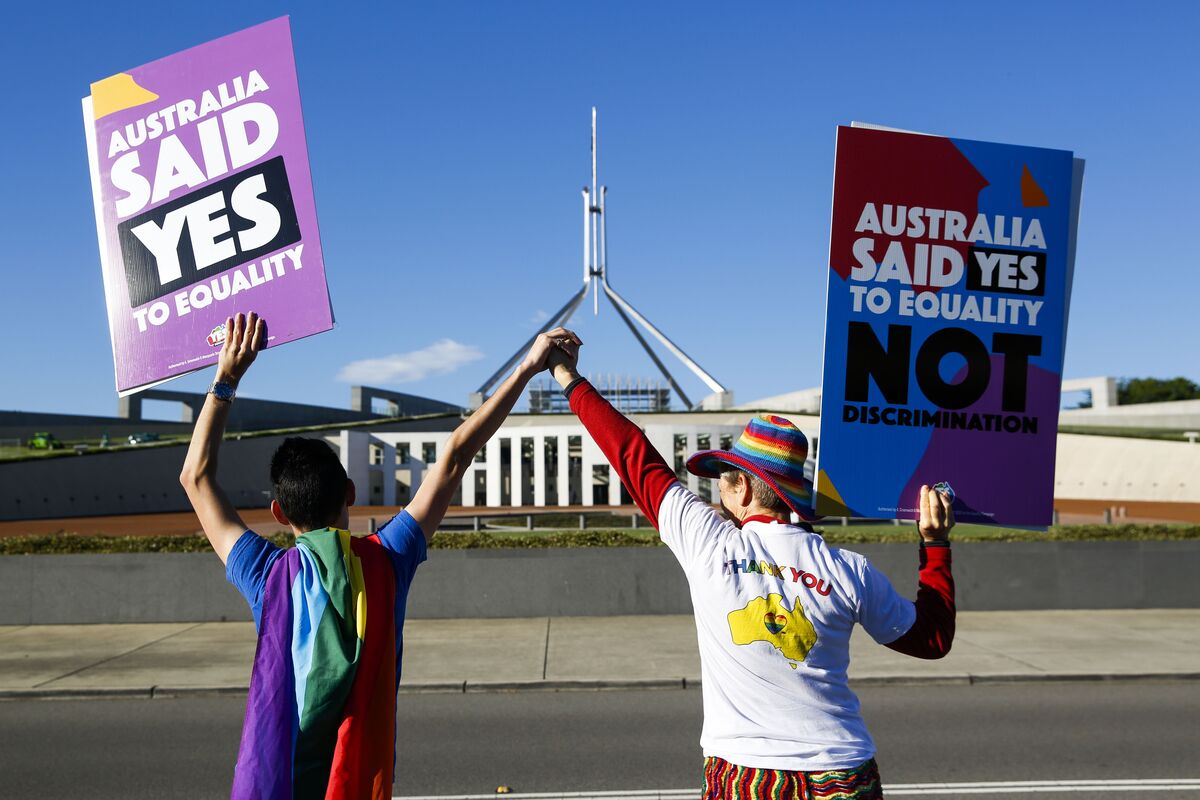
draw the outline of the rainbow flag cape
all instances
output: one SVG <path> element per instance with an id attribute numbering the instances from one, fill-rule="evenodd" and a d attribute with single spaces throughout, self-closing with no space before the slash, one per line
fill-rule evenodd
<path id="1" fill-rule="evenodd" d="M 395 578 L 390 561 L 377 536 L 353 539 L 347 530 L 325 529 L 300 535 L 295 546 L 278 559 L 266 579 L 257 648 L 232 793 L 232 798 L 390 798 L 393 779 L 396 689 L 394 612 Z"/>

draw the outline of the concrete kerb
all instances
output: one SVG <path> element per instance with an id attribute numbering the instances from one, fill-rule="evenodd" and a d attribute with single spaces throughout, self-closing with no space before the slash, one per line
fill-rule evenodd
<path id="1" fill-rule="evenodd" d="M 112 688 L 90 687 L 78 689 L 49 689 L 35 688 L 0 690 L 0 701 L 11 700 L 57 700 L 80 699 L 128 699 L 133 698 L 152 699 L 155 687 L 126 687 Z"/>
<path id="2" fill-rule="evenodd" d="M 866 676 L 849 679 L 850 686 L 857 689 L 890 686 L 983 686 L 1025 683 L 1148 683 L 1200 681 L 1200 672 L 1146 672 L 1121 674 L 1077 673 L 1002 674 L 972 674 L 942 675 L 923 677 L 914 675 Z M 399 694 L 447 694 L 653 690 L 694 690 L 701 687 L 700 679 L 677 678 L 671 679 L 484 681 L 429 682 L 400 685 Z M 44 688 L 0 690 L 0 701 L 35 700 L 145 699 L 172 699 L 188 697 L 244 697 L 249 689 L 244 685 L 223 686 L 166 686 L 63 689 Z"/>
<path id="3" fill-rule="evenodd" d="M 686 689 L 700 686 L 699 680 L 689 681 L 685 678 L 669 679 L 588 680 L 542 680 L 522 681 L 466 682 L 464 691 L 468 693 L 491 692 L 513 692 L 536 691 L 543 692 L 580 691 L 672 689 Z"/>
<path id="4" fill-rule="evenodd" d="M 1042 682 L 1075 683 L 1086 682 L 1120 683 L 1196 681 L 1200 679 L 1200 673 L 1194 672 L 1146 672 L 1142 673 L 1064 673 L 975 675 L 969 676 L 971 685 L 988 685 Z"/>
<path id="5" fill-rule="evenodd" d="M 151 699 L 158 699 L 164 698 L 169 699 L 185 697 L 230 697 L 245 696 L 248 692 L 248 687 L 240 684 L 235 686 L 187 686 L 183 687 L 161 686 L 151 687 Z"/>

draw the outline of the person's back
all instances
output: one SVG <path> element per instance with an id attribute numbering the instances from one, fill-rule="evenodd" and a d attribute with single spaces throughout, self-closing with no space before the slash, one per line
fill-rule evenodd
<path id="1" fill-rule="evenodd" d="M 837 769 L 867 761 L 876 751 L 859 712 L 859 702 L 847 683 L 850 635 L 858 622 L 878 641 L 889 642 L 906 632 L 914 621 L 913 604 L 897 595 L 861 555 L 825 546 L 824 539 L 802 527 L 767 518 L 749 519 L 740 528 L 678 484 L 666 492 L 658 512 L 659 533 L 683 566 L 689 583 L 701 658 L 705 719 L 701 740 L 704 750 L 741 765 L 803 771 Z"/>
<path id="2" fill-rule="evenodd" d="M 301 532 L 294 547 L 285 550 L 248 530 L 240 537 L 228 555 L 226 575 L 251 606 L 259 634 L 233 788 L 234 797 L 324 797 L 329 786 L 336 786 L 345 797 L 391 797 L 394 745 L 395 701 L 401 674 L 403 630 L 407 597 L 417 566 L 426 559 L 426 538 L 408 510 L 400 512 L 375 535 L 355 537 L 342 527 L 328 526 Z M 324 458 L 337 458 L 323 441 L 288 438 L 276 455 L 299 449 L 326 451 Z"/>
<path id="3" fill-rule="evenodd" d="M 812 486 L 803 475 L 808 443 L 802 432 L 784 418 L 766 414 L 752 419 L 730 451 L 703 451 L 688 458 L 687 470 L 702 477 L 717 478 L 723 515 L 685 488 L 642 433 L 575 371 L 574 347 L 551 356 L 552 371 L 576 413 L 635 501 L 684 568 L 690 586 L 701 658 L 704 711 L 705 798 L 764 796 L 882 798 L 874 745 L 859 713 L 859 701 L 848 686 L 849 644 L 852 627 L 858 622 L 876 641 L 904 654 L 935 659 L 948 653 L 954 630 L 954 595 L 947 536 L 954 522 L 950 498 L 922 486 L 920 577 L 917 603 L 902 598 L 864 556 L 827 547 L 806 522 L 791 523 L 791 516 L 812 520 Z"/>
<path id="4" fill-rule="evenodd" d="M 277 524 L 296 535 L 296 547 L 283 549 L 248 529 L 216 479 L 218 453 L 236 386 L 266 341 L 264 324 L 253 313 L 228 320 L 216 378 L 198 418 L 180 478 L 213 549 L 226 566 L 226 575 L 249 603 L 259 633 L 232 795 L 236 798 L 391 798 L 395 747 L 395 702 L 400 675 L 405 607 L 413 576 L 471 461 L 506 417 L 530 378 L 543 368 L 556 331 L 538 336 L 530 353 L 495 393 L 454 431 L 410 504 L 374 535 L 359 538 L 349 533 L 349 511 L 356 491 L 336 453 L 321 439 L 287 438 L 271 462 L 272 512 Z"/>

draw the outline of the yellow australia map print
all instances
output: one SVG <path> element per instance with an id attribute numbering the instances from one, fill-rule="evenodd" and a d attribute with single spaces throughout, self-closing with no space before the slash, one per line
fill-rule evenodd
<path id="1" fill-rule="evenodd" d="M 769 594 L 768 596 L 755 598 L 743 608 L 728 613 L 728 621 L 733 643 L 739 645 L 747 645 L 756 641 L 766 642 L 779 650 L 786 658 L 803 661 L 817 641 L 815 628 L 805 615 L 798 597 L 792 610 L 787 608 L 784 597 L 778 594 Z"/>

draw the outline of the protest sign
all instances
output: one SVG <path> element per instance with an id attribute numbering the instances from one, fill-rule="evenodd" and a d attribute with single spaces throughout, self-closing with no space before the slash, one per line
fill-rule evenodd
<path id="1" fill-rule="evenodd" d="M 118 391 L 122 396 L 215 363 L 224 337 L 224 320 L 238 312 L 257 311 L 267 322 L 271 347 L 330 329 L 334 320 L 325 278 L 288 18 L 276 19 L 93 83 L 83 108 L 96 220 Z"/>
<path id="2" fill-rule="evenodd" d="M 948 486 L 954 495 L 958 521 L 1035 527 L 1049 524 L 1053 511 L 1053 480 L 1062 365 L 1082 165 L 1070 152 L 972 141 L 886 130 L 839 127 L 836 153 L 817 481 L 817 512 L 826 515 L 915 519 L 921 484 Z"/>

